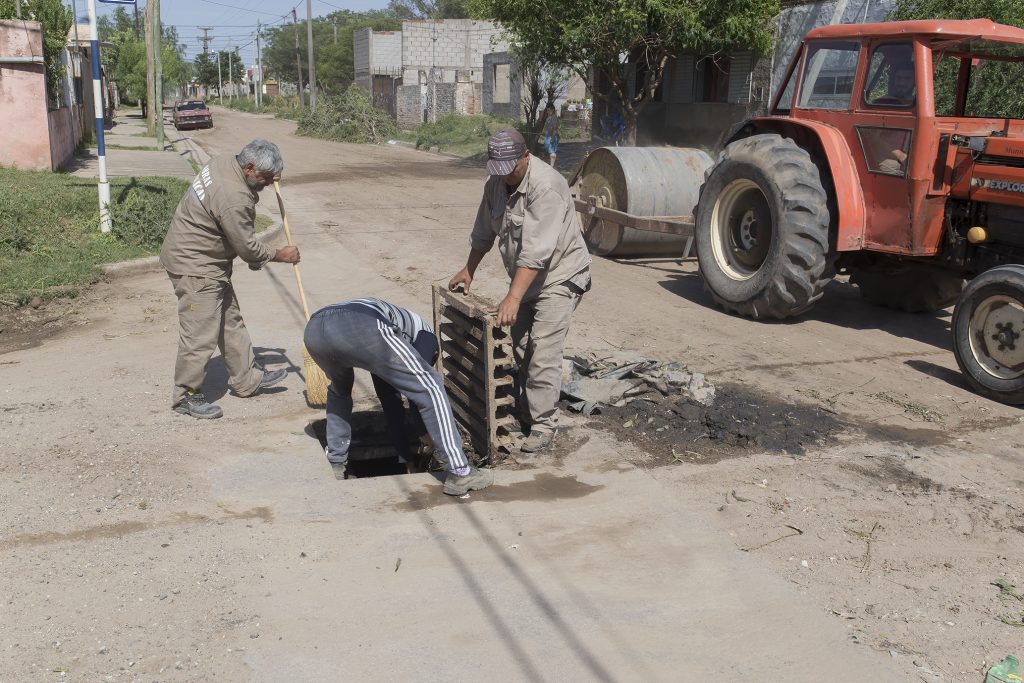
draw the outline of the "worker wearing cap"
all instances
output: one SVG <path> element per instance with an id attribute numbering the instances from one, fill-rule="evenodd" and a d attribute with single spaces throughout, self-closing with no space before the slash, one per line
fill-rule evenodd
<path id="1" fill-rule="evenodd" d="M 488 141 L 489 174 L 470 240 L 470 252 L 465 267 L 450 280 L 449 287 L 453 292 L 461 287 L 468 292 L 480 261 L 497 239 L 501 258 L 511 279 L 509 291 L 497 308 L 497 324 L 511 326 L 514 352 L 520 373 L 520 412 L 526 438 L 521 445 L 522 452 L 539 452 L 551 445 L 557 427 L 563 351 L 572 316 L 583 294 L 591 288 L 590 257 L 567 182 L 562 175 L 529 152 L 522 136 L 512 128 L 496 132 Z"/>
<path id="2" fill-rule="evenodd" d="M 462 495 L 491 485 L 494 477 L 489 470 L 472 467 L 463 450 L 462 440 L 440 376 L 427 359 L 437 356 L 437 337 L 416 313 L 377 298 L 360 298 L 325 307 L 312 315 L 305 329 L 304 344 L 310 355 L 330 380 L 327 398 L 327 458 L 333 464 L 347 464 L 351 442 L 352 393 L 355 367 L 367 370 L 372 374 L 394 438 L 400 438 L 402 415 L 389 404 L 399 400 L 394 391 L 406 396 L 418 409 L 424 425 L 435 447 L 435 456 L 447 471 L 442 491 L 450 495 Z"/>
<path id="3" fill-rule="evenodd" d="M 167 272 L 178 301 L 179 337 L 172 402 L 172 410 L 201 419 L 219 418 L 223 414 L 220 407 L 207 401 L 202 390 L 209 360 L 219 346 L 229 376 L 228 383 L 238 396 L 248 397 L 284 379 L 286 370 L 266 371 L 256 363 L 251 339 L 245 325 L 231 281 L 234 258 L 240 257 L 254 270 L 269 262 L 298 263 L 300 256 L 297 247 L 286 246 L 273 251 L 256 238 L 254 230 L 255 210 L 259 192 L 281 176 L 283 161 L 277 145 L 259 138 L 246 145 L 239 154 L 215 157 L 201 170 L 180 202 L 166 234 L 160 254 L 160 262 Z"/>

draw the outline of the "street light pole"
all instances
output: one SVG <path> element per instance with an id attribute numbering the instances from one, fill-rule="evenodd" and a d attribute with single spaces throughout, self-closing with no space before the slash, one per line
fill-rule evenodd
<path id="1" fill-rule="evenodd" d="M 93 93 L 97 146 L 99 180 L 98 185 L 98 193 L 100 213 L 100 231 L 108 234 L 111 230 L 111 219 L 109 210 L 110 200 L 110 190 L 107 174 L 105 153 L 103 92 L 101 84 L 99 46 L 96 12 L 96 0 L 88 0 L 88 13 L 90 37 L 90 47 L 93 84 Z"/>

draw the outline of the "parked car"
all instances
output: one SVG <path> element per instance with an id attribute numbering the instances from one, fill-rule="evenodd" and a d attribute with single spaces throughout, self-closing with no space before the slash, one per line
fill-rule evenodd
<path id="1" fill-rule="evenodd" d="M 198 100 L 176 101 L 173 110 L 172 117 L 174 126 L 178 130 L 189 128 L 213 128 L 212 115 L 204 101 Z"/>

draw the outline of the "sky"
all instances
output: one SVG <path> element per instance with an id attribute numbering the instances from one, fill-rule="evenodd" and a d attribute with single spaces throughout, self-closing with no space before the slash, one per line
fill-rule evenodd
<path id="1" fill-rule="evenodd" d="M 306 18 L 307 0 L 161 0 L 161 18 L 164 25 L 174 25 L 177 29 L 181 40 L 186 46 L 187 59 L 191 59 L 202 50 L 202 44 L 197 38 L 203 34 L 199 27 L 211 27 L 210 51 L 239 47 L 242 58 L 249 65 L 255 62 L 255 48 L 254 39 L 257 21 L 267 24 L 284 23 L 283 15 L 289 22 L 293 6 L 300 21 Z M 339 9 L 358 11 L 385 8 L 388 0 L 312 0 L 312 12 L 314 17 L 325 15 Z M 97 12 L 101 15 L 112 13 L 118 5 L 103 3 L 97 0 Z M 73 0 L 82 23 L 86 21 L 86 0 Z M 139 5 L 141 23 L 144 4 L 144 0 Z M 132 6 L 128 5 L 124 8 L 132 12 Z M 72 0 L 65 0 L 70 7 Z"/>

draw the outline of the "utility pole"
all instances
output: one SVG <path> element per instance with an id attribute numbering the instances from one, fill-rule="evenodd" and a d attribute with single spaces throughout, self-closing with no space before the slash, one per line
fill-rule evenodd
<path id="1" fill-rule="evenodd" d="M 21 0 L 15 0 L 16 16 L 17 20 L 21 20 Z"/>
<path id="2" fill-rule="evenodd" d="M 256 101 L 257 107 L 262 107 L 262 84 L 263 80 L 261 56 L 260 38 L 261 24 L 258 19 L 256 38 L 256 75 L 255 73 Z"/>
<path id="3" fill-rule="evenodd" d="M 292 9 L 294 34 L 295 36 L 295 50 L 298 79 L 298 95 L 300 109 L 304 106 L 303 84 L 302 79 L 301 54 L 296 12 L 294 6 Z"/>
<path id="4" fill-rule="evenodd" d="M 214 27 L 198 27 L 198 30 L 203 32 L 202 36 L 197 38 L 198 41 L 203 43 L 203 51 L 204 55 L 208 55 L 208 50 L 209 42 L 214 38 L 208 35 L 208 33 Z"/>
<path id="5" fill-rule="evenodd" d="M 312 10 L 311 4 L 313 0 L 306 0 L 307 10 L 307 29 L 309 85 L 310 89 L 310 111 L 315 112 L 317 105 L 317 100 L 313 37 L 313 29 L 311 12 Z"/>
<path id="6" fill-rule="evenodd" d="M 233 69 L 233 63 L 232 59 L 234 53 L 229 50 L 229 68 L 228 72 L 229 78 L 229 102 L 234 100 L 234 96 Z"/>
<path id="7" fill-rule="evenodd" d="M 333 45 L 337 45 L 337 21 L 333 22 Z"/>
<path id="8" fill-rule="evenodd" d="M 218 68 L 218 96 L 220 105 L 223 106 L 223 97 L 222 95 L 223 83 L 221 61 L 221 51 L 218 50 L 217 54 Z"/>
<path id="9" fill-rule="evenodd" d="M 99 176 L 98 189 L 98 194 L 100 213 L 100 231 L 108 234 L 111 230 L 111 219 L 109 210 L 110 200 L 110 190 L 107 176 L 105 152 L 103 95 L 101 82 L 98 32 L 96 12 L 96 0 L 88 0 L 88 12 L 90 31 L 90 45 L 93 86 L 94 111 L 97 141 L 98 171 Z"/>
<path id="10" fill-rule="evenodd" d="M 149 135 L 155 135 L 155 124 L 154 109 L 152 100 L 155 89 L 154 55 L 153 46 L 153 17 L 154 3 L 150 0 L 146 3 L 144 22 L 144 27 L 146 51 L 146 79 L 147 125 L 147 131 Z"/>
<path id="11" fill-rule="evenodd" d="M 153 37 L 154 49 L 154 73 L 155 77 L 154 108 L 156 133 L 159 149 L 163 152 L 165 143 L 163 113 L 163 87 L 162 64 L 162 27 L 160 17 L 160 0 L 150 0 L 154 7 Z"/>

